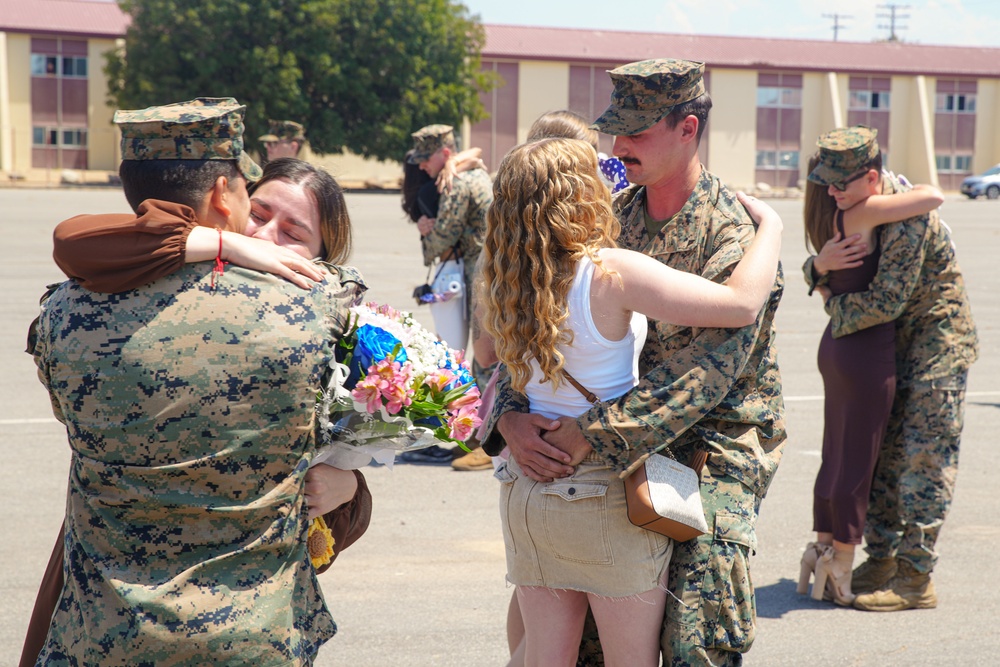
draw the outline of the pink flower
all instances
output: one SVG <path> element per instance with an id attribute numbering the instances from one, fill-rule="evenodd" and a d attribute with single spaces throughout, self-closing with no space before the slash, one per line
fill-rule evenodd
<path id="1" fill-rule="evenodd" d="M 451 371 L 444 368 L 433 370 L 426 375 L 424 380 L 424 384 L 439 392 L 444 390 L 455 378 L 455 374 Z"/>
<path id="2" fill-rule="evenodd" d="M 481 403 L 481 397 L 478 387 L 473 386 L 464 394 L 447 405 L 447 409 L 451 412 L 459 412 L 462 408 L 470 406 L 477 411 Z"/>
<path id="3" fill-rule="evenodd" d="M 376 413 L 381 405 L 382 387 L 386 382 L 377 374 L 373 373 L 369 373 L 366 377 L 357 383 L 356 387 L 352 390 L 351 394 L 355 401 L 365 403 L 366 409 L 369 413 Z"/>
<path id="4" fill-rule="evenodd" d="M 397 414 L 403 407 L 411 405 L 414 392 L 411 386 L 412 376 L 412 365 L 408 362 L 402 365 L 397 362 L 389 362 L 384 360 L 372 369 L 381 376 L 384 382 L 380 386 L 381 395 L 386 401 L 386 409 L 391 414 Z"/>
<path id="5" fill-rule="evenodd" d="M 482 421 L 478 416 L 475 410 L 467 406 L 456 413 L 450 416 L 447 422 L 450 430 L 449 437 L 463 442 L 469 438 L 477 427 L 481 425 Z"/>

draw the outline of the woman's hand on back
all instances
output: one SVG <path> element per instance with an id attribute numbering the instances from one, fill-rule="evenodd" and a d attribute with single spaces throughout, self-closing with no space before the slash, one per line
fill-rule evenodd
<path id="1" fill-rule="evenodd" d="M 867 244 L 861 241 L 861 234 L 854 234 L 842 239 L 839 230 L 823 247 L 813 261 L 813 268 L 820 276 L 825 275 L 831 271 L 858 267 L 867 253 Z"/>

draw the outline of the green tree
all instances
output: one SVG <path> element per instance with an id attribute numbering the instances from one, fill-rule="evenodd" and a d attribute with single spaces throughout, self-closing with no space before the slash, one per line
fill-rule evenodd
<path id="1" fill-rule="evenodd" d="M 431 122 L 458 125 L 464 116 L 475 122 L 484 115 L 479 93 L 493 86 L 493 79 L 480 71 L 480 53 L 485 37 L 481 26 L 464 5 L 448 0 L 118 0 L 122 10 L 132 18 L 123 49 L 108 54 L 109 102 L 117 108 L 141 108 L 199 97 L 232 96 L 248 106 L 246 135 L 251 146 L 267 131 L 267 118 L 300 120 L 305 126 L 314 153 L 336 153 L 346 148 L 358 154 L 383 159 L 399 159 L 411 145 L 410 133 Z"/>

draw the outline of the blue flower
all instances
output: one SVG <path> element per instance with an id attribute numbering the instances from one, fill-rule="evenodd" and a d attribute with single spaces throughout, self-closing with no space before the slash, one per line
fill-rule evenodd
<path id="1" fill-rule="evenodd" d="M 366 374 L 369 367 L 374 364 L 385 359 L 400 344 L 400 340 L 390 333 L 381 328 L 366 324 L 358 329 L 356 333 L 356 344 L 350 370 L 350 375 L 344 386 L 354 387 L 362 375 Z M 405 348 L 401 347 L 394 360 L 403 364 L 407 359 Z"/>

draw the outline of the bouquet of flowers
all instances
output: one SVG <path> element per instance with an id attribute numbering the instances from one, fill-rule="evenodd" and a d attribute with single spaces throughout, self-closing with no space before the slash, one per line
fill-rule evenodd
<path id="1" fill-rule="evenodd" d="M 397 453 L 441 443 L 456 443 L 468 451 L 464 444 L 481 422 L 478 416 L 480 394 L 462 354 L 450 349 L 415 321 L 410 314 L 382 305 L 369 303 L 352 308 L 347 333 L 339 343 L 337 358 L 331 365 L 330 379 L 320 394 L 318 404 L 323 447 L 314 459 L 344 469 L 355 469 L 366 465 L 372 460 L 391 466 Z"/>

